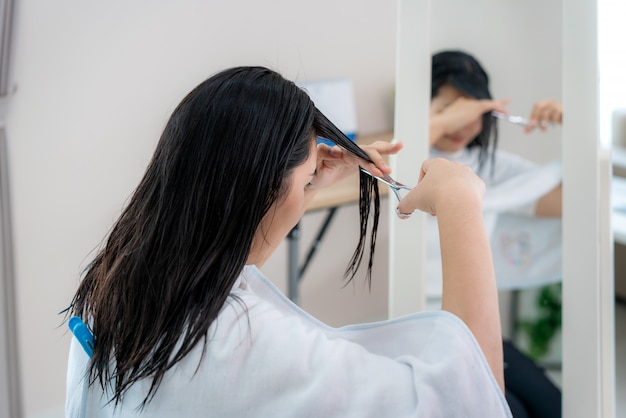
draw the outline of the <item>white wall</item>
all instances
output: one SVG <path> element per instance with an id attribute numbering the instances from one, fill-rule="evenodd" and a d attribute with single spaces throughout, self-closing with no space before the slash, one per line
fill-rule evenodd
<path id="1" fill-rule="evenodd" d="M 64 381 L 69 336 L 58 312 L 67 306 L 84 268 L 141 176 L 168 115 L 187 92 L 211 73 L 231 65 L 258 64 L 273 67 L 291 79 L 304 80 L 338 76 L 350 76 L 354 82 L 359 126 L 363 134 L 392 130 L 391 99 L 395 69 L 395 3 L 370 0 L 266 1 L 119 1 L 99 2 L 62 0 L 21 2 L 17 5 L 12 80 L 16 90 L 12 98 L 8 127 L 16 261 L 19 343 L 25 417 L 61 417 L 66 387 Z M 433 1 L 433 49 L 457 45 L 474 51 L 492 74 L 494 95 L 514 98 L 510 110 L 525 113 L 533 101 L 541 96 L 560 96 L 559 83 L 548 82 L 561 67 L 555 68 L 555 39 L 544 39 L 542 30 L 526 30 L 555 24 L 548 21 L 557 2 L 529 1 L 519 5 L 508 2 L 515 23 L 503 22 L 498 0 L 485 1 L 479 24 L 469 20 L 466 2 Z M 341 276 L 356 243 L 357 207 L 341 208 L 319 254 L 303 281 L 302 306 L 332 325 L 378 319 L 386 313 L 386 225 L 381 226 L 372 294 L 363 287 L 360 275 L 354 285 L 341 290 Z M 263 268 L 284 290 L 286 269 L 285 248 L 279 248 L 275 258 Z M 315 213 L 303 220 L 304 243 L 310 239 L 323 214 Z M 527 61 L 519 51 L 542 53 L 537 61 Z M 543 151 L 529 155 L 536 160 L 547 159 Z"/>
<path id="2" fill-rule="evenodd" d="M 230 65 L 261 64 L 279 70 L 290 79 L 304 80 L 347 75 L 354 83 L 361 132 L 379 132 L 391 129 L 390 99 L 394 77 L 395 4 L 386 2 L 353 0 L 338 2 L 330 0 L 311 2 L 283 0 L 253 1 L 116 1 L 100 2 L 63 0 L 21 2 L 17 5 L 12 80 L 16 88 L 11 105 L 8 127 L 16 260 L 19 342 L 25 417 L 61 416 L 65 393 L 65 373 L 69 336 L 59 311 L 67 307 L 81 273 L 142 174 L 166 119 L 177 103 L 193 87 L 214 72 Z"/>

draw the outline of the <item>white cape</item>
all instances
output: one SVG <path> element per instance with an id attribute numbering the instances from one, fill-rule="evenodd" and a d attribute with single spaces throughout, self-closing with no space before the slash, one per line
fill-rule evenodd
<path id="1" fill-rule="evenodd" d="M 254 266 L 246 266 L 232 291 L 245 304 L 247 314 L 236 300 L 227 303 L 209 332 L 209 341 L 202 361 L 202 347 L 197 347 L 168 372 L 155 397 L 141 414 L 137 409 L 149 386 L 149 382 L 142 382 L 133 386 L 116 410 L 108 401 L 98 384 L 88 388 L 84 378 L 88 357 L 73 338 L 68 367 L 66 417 L 222 417 L 339 417 L 343 418 L 420 417 L 512 417 L 509 408 L 472 334 L 460 319 L 447 312 L 425 312 L 379 323 L 336 328 L 324 325 L 294 305 Z"/>

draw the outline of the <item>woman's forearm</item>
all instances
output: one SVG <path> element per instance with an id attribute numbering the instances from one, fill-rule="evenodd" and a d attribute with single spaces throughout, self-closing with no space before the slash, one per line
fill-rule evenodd
<path id="1" fill-rule="evenodd" d="M 438 218 L 443 269 L 443 291 L 442 308 L 460 317 L 472 331 L 482 350 L 500 387 L 504 389 L 502 339 L 497 290 L 490 246 L 484 226 L 480 200 L 473 202 L 461 201 L 456 204 L 449 204 L 438 212 Z"/>
<path id="2" fill-rule="evenodd" d="M 418 183 L 398 204 L 398 212 L 407 214 L 417 210 L 436 215 L 438 219 L 443 271 L 443 293 L 442 308 L 462 318 L 474 335 L 483 352 L 500 387 L 504 389 L 502 340 L 497 290 L 491 251 L 483 220 L 482 204 L 485 188 L 484 182 L 466 165 L 449 161 L 441 158 L 435 158 L 423 162 Z"/>

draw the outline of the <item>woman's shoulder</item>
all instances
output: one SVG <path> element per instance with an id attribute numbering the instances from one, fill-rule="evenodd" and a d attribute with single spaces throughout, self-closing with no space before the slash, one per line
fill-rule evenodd
<path id="1" fill-rule="evenodd" d="M 468 328 L 454 315 L 443 312 L 416 314 L 378 323 L 335 328 L 324 325 L 292 303 L 256 267 L 245 267 L 230 296 L 207 335 L 206 344 L 199 344 L 167 373 L 156 395 L 145 412 L 149 416 L 164 417 L 174 409 L 186 416 L 201 416 L 197 413 L 210 407 L 216 416 L 289 416 L 296 410 L 311 411 L 307 416 L 415 416 L 418 401 L 425 407 L 419 417 L 435 410 L 455 412 L 470 411 L 464 416 L 506 416 L 506 405 L 487 364 Z M 135 385 L 129 391 L 124 403 L 118 410 L 122 416 L 134 416 L 132 412 L 149 386 Z M 101 404 L 97 388 L 92 387 L 94 408 L 109 407 Z M 370 395 L 388 393 L 392 390 L 394 397 Z M 347 397 L 346 386 L 352 389 Z"/>

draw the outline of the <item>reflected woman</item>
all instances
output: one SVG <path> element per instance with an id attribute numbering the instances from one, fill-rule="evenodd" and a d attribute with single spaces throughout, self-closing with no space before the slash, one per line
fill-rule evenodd
<path id="1" fill-rule="evenodd" d="M 537 164 L 512 153 L 497 149 L 498 136 L 497 123 L 491 112 L 495 111 L 506 113 L 507 99 L 493 99 L 489 87 L 489 76 L 475 57 L 463 51 L 447 50 L 432 55 L 432 72 L 430 122 L 430 158 L 443 158 L 467 165 L 484 180 L 490 202 L 496 202 L 508 212 L 528 216 L 560 218 L 562 210 L 562 190 L 559 171 L 540 185 L 545 188 L 539 195 L 520 200 L 519 194 L 523 194 L 524 175 L 537 168 Z M 506 396 L 515 417 L 547 418 L 561 416 L 561 392 L 537 365 L 510 342 L 504 341 L 504 348 Z M 537 129 L 545 130 L 547 124 L 562 123 L 562 106 L 558 100 L 545 100 L 534 104 L 525 130 L 528 134 Z M 443 285 L 436 279 L 441 277 L 441 256 L 436 230 L 428 236 L 428 290 L 432 300 L 438 300 Z M 512 181 L 515 181 L 515 190 L 510 190 Z M 517 195 L 512 198 L 511 192 Z"/>

